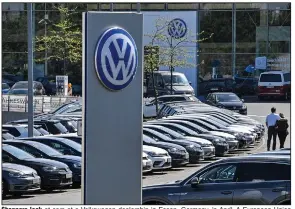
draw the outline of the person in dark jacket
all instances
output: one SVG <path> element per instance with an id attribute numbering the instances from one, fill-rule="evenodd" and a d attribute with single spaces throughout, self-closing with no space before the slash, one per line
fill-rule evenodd
<path id="1" fill-rule="evenodd" d="M 278 120 L 277 121 L 276 125 L 277 127 L 277 131 L 280 143 L 280 148 L 284 148 L 284 144 L 287 136 L 289 133 L 288 134 L 288 129 L 289 125 L 288 124 L 288 120 L 284 118 L 284 114 L 282 113 L 281 113 L 278 115 L 282 118 Z"/>

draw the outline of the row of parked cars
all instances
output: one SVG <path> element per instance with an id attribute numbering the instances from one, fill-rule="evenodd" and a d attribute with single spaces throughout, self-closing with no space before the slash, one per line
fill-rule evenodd
<path id="1" fill-rule="evenodd" d="M 60 118 L 50 114 L 44 116 L 35 118 L 34 121 L 33 137 L 28 137 L 28 120 L 13 121 L 2 125 L 2 182 L 3 196 L 10 194 L 16 196 L 42 189 L 42 190 L 51 191 L 57 189 L 64 189 L 72 186 L 76 188 L 81 187 L 82 140 L 81 136 L 76 135 L 78 126 L 76 118 Z"/>

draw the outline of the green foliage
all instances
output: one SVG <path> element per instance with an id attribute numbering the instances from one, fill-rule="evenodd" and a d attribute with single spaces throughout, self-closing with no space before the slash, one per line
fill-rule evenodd
<path id="1" fill-rule="evenodd" d="M 35 39 L 36 46 L 35 51 L 38 52 L 45 52 L 47 47 L 48 55 L 47 60 L 52 60 L 61 61 L 65 60 L 71 64 L 81 64 L 82 56 L 82 35 L 81 28 L 77 27 L 73 20 L 73 15 L 78 14 L 73 10 L 69 10 L 68 8 L 59 6 L 57 9 L 60 13 L 60 20 L 56 23 L 52 23 L 48 29 L 47 35 L 37 36 Z M 44 57 L 34 60 L 37 62 L 43 62 L 45 58 Z"/>

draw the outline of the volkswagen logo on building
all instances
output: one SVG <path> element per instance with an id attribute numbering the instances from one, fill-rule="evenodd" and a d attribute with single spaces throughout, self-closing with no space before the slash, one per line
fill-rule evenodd
<path id="1" fill-rule="evenodd" d="M 135 42 L 130 34 L 125 30 L 116 26 L 105 31 L 100 37 L 97 44 L 95 55 L 95 65 L 97 74 L 100 80 L 105 87 L 111 90 L 115 90 L 115 91 L 123 89 L 129 85 L 133 79 L 136 73 L 138 62 L 138 55 L 137 48 Z"/>
<path id="2" fill-rule="evenodd" d="M 176 18 L 176 19 L 171 20 L 168 25 L 168 34 L 172 37 L 177 39 L 182 38 L 186 35 L 187 31 L 187 27 L 185 22 L 181 19 L 180 18 Z"/>

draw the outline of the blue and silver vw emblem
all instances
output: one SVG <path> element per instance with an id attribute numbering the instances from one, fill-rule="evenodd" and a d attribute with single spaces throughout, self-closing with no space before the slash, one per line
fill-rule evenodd
<path id="1" fill-rule="evenodd" d="M 182 38 L 186 35 L 187 31 L 187 27 L 185 22 L 181 19 L 180 18 L 176 18 L 176 19 L 171 20 L 168 25 L 168 34 L 172 37 L 177 39 Z"/>
<path id="2" fill-rule="evenodd" d="M 125 30 L 116 26 L 105 31 L 100 37 L 96 48 L 95 57 L 95 65 L 98 76 L 103 85 L 107 88 L 111 90 L 120 90 L 128 86 L 133 79 L 136 73 L 138 62 L 138 55 L 137 48 L 135 42 L 130 34 Z"/>

